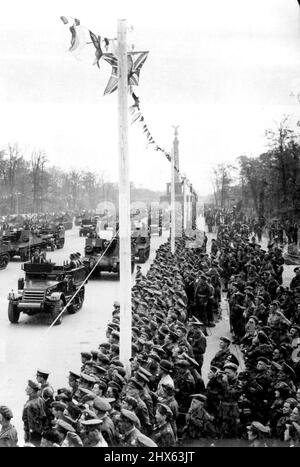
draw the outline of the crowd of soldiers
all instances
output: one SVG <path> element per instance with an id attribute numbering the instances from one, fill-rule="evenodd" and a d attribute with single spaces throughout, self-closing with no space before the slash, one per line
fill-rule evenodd
<path id="1" fill-rule="evenodd" d="M 249 227 L 230 216 L 228 225 L 219 225 L 217 238 L 212 240 L 210 255 L 203 249 L 186 248 L 185 237 L 176 240 L 176 252 L 173 256 L 168 242 L 160 246 L 146 275 L 137 267 L 136 282 L 132 289 L 132 349 L 130 376 L 119 359 L 120 319 L 120 305 L 115 301 L 111 322 L 107 325 L 106 340 L 96 349 L 81 353 L 81 371 L 69 371 L 68 386 L 54 390 L 48 381 L 49 371 L 37 370 L 36 381 L 29 380 L 26 389 L 28 397 L 23 413 L 25 446 L 71 446 L 169 447 L 181 445 L 216 446 L 226 441 L 234 445 L 245 442 L 255 446 L 299 445 L 300 434 L 300 365 L 297 357 L 300 327 L 300 316 L 296 293 L 300 283 L 300 268 L 295 269 L 296 275 L 287 289 L 282 286 L 283 259 L 281 249 L 270 243 L 266 252 L 250 235 Z M 207 346 L 208 327 L 214 327 L 222 317 L 220 304 L 222 292 L 227 295 L 230 312 L 231 339 L 223 335 L 219 340 L 220 349 L 210 362 L 207 384 L 203 379 L 202 368 Z M 17 433 L 11 422 L 13 414 L 7 406 L 0 406 L 0 446 L 17 445 Z M 239 346 L 239 350 L 233 353 L 233 345 Z"/>

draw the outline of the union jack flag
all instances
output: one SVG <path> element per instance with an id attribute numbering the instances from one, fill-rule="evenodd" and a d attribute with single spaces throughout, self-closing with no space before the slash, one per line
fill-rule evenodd
<path id="1" fill-rule="evenodd" d="M 140 71 L 143 65 L 147 58 L 149 51 L 143 51 L 141 52 L 137 51 L 128 52 L 127 56 L 128 64 L 128 85 L 139 85 L 139 79 Z M 112 53 L 102 54 L 102 58 L 108 62 L 112 67 L 111 77 L 110 78 L 105 89 L 104 94 L 109 94 L 113 92 L 117 89 L 118 85 L 118 60 L 116 56 Z"/>

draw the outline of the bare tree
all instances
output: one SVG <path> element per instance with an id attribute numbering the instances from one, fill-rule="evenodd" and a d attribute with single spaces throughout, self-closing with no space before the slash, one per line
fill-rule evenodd
<path id="1" fill-rule="evenodd" d="M 43 186 L 43 182 L 45 166 L 47 159 L 45 153 L 41 150 L 34 150 L 31 155 L 31 173 L 32 177 L 33 199 L 33 211 L 38 212 L 42 211 L 43 207 L 43 199 L 44 193 Z"/>

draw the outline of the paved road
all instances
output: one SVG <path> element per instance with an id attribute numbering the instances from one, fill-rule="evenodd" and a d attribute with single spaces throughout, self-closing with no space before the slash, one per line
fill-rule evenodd
<path id="1" fill-rule="evenodd" d="M 54 327 L 47 331 L 50 323 L 47 316 L 43 315 L 29 316 L 21 314 L 19 324 L 12 324 L 8 321 L 7 312 L 8 303 L 7 298 L 8 293 L 12 288 L 16 289 L 18 277 L 22 277 L 21 263 L 18 259 L 8 264 L 7 269 L 0 272 L 0 403 L 10 406 L 15 414 L 13 422 L 18 430 L 21 439 L 23 435 L 21 417 L 23 405 L 26 399 L 25 388 L 28 379 L 35 379 L 36 369 L 40 367 L 49 370 L 51 374 L 49 378 L 55 388 L 67 386 L 68 369 L 80 370 L 80 352 L 86 350 L 97 349 L 100 342 L 104 341 L 107 323 L 111 320 L 112 304 L 119 296 L 119 282 L 114 275 L 106 274 L 99 280 L 90 280 L 86 286 L 86 296 L 82 309 L 74 315 L 64 315 L 62 324 Z M 70 253 L 78 251 L 83 253 L 85 239 L 78 236 L 78 227 L 74 227 L 71 231 L 66 231 L 66 240 L 64 249 L 47 253 L 47 258 L 59 264 L 68 259 Z M 147 271 L 158 247 L 162 242 L 166 241 L 167 234 L 162 237 L 152 236 L 150 258 L 142 267 L 143 274 Z M 131 276 L 134 283 L 135 274 Z"/>
<path id="2" fill-rule="evenodd" d="M 64 316 L 62 325 L 54 327 L 47 333 L 49 322 L 45 316 L 38 316 L 30 317 L 22 314 L 17 325 L 10 324 L 7 317 L 7 295 L 10 289 L 16 288 L 18 278 L 22 276 L 19 260 L 15 260 L 9 264 L 6 270 L 0 272 L 0 404 L 8 405 L 13 409 L 15 416 L 13 421 L 19 433 L 21 444 L 23 434 L 21 416 L 24 403 L 26 399 L 25 390 L 26 381 L 30 378 L 35 379 L 35 372 L 38 367 L 48 369 L 51 373 L 50 379 L 55 389 L 67 385 L 67 376 L 69 368 L 79 371 L 80 365 L 79 353 L 84 350 L 97 349 L 99 343 L 105 339 L 106 324 L 111 320 L 112 302 L 119 298 L 119 282 L 114 276 L 106 275 L 100 280 L 90 280 L 86 287 L 86 297 L 83 307 L 77 314 Z M 208 330 L 207 347 L 203 368 L 203 377 L 206 382 L 210 362 L 218 349 L 220 335 L 230 336 L 227 302 L 223 296 L 222 301 L 223 318 L 215 327 Z M 79 238 L 78 227 L 74 227 L 71 231 L 66 231 L 66 241 L 64 249 L 48 253 L 48 257 L 59 264 L 66 260 L 71 252 L 79 251 L 83 252 L 85 238 Z M 150 257 L 146 264 L 142 266 L 143 274 L 147 271 L 158 247 L 162 242 L 166 241 L 167 236 L 165 233 L 163 237 L 153 236 Z M 284 285 L 288 285 L 293 275 L 293 266 L 285 266 L 284 275 Z M 206 251 L 210 252 L 211 239 L 216 235 L 208 233 L 208 247 Z M 232 350 L 240 359 L 242 366 L 242 359 L 237 347 L 232 345 Z M 198 228 L 206 230 L 203 218 L 199 218 Z M 266 239 L 263 239 L 263 247 L 266 248 Z M 134 274 L 132 278 L 134 283 Z"/>

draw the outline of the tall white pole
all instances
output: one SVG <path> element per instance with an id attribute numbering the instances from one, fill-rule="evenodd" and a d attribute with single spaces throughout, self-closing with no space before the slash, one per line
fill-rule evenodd
<path id="1" fill-rule="evenodd" d="M 130 375 L 130 365 L 132 338 L 131 289 L 131 240 L 130 217 L 130 193 L 129 170 L 128 145 L 128 105 L 127 101 L 128 93 L 127 49 L 126 28 L 126 20 L 118 20 L 118 102 L 119 124 L 119 235 L 120 245 L 119 249 L 120 265 L 120 360 L 124 365 L 127 375 Z"/>
<path id="2" fill-rule="evenodd" d="M 187 227 L 187 200 L 186 202 L 187 194 L 186 186 L 186 182 L 184 179 L 183 186 L 183 226 L 185 230 Z"/>
<path id="3" fill-rule="evenodd" d="M 171 155 L 171 207 L 171 235 L 170 239 L 171 243 L 171 252 L 174 256 L 175 250 L 175 214 L 176 216 L 175 209 L 175 164 L 174 149 L 172 146 Z"/>

